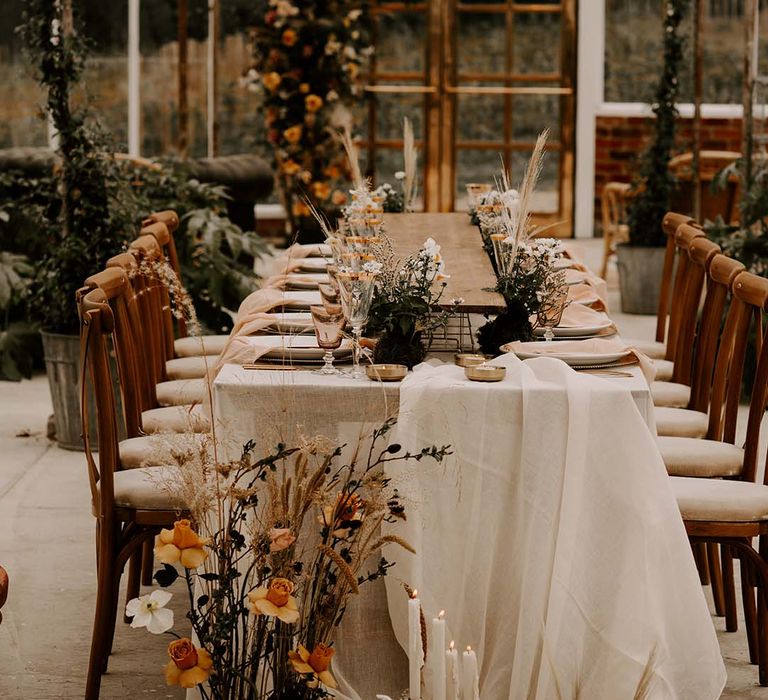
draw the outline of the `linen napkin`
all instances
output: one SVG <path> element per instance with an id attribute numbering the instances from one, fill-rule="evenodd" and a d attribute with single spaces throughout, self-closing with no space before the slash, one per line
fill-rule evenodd
<path id="1" fill-rule="evenodd" d="M 272 276 L 264 282 L 263 287 L 286 289 L 292 288 L 297 289 L 317 288 L 320 283 L 329 283 L 329 278 L 327 274 L 319 273 L 287 273 L 283 274 L 276 274 Z"/>
<path id="2" fill-rule="evenodd" d="M 654 380 L 656 372 L 655 366 L 650 358 L 643 353 L 618 338 L 593 338 L 584 340 L 571 341 L 543 342 L 536 343 L 536 350 L 539 356 L 543 357 L 571 353 L 609 353 L 627 351 L 637 360 L 644 375 L 649 384 Z M 504 346 L 508 352 L 522 351 L 531 352 L 531 343 L 524 344 L 519 341 L 515 341 Z"/>
<path id="3" fill-rule="evenodd" d="M 603 311 L 608 311 L 606 299 L 600 295 L 596 289 L 590 285 L 585 283 L 569 285 L 568 292 L 568 300 L 574 304 L 588 305 L 596 310 Z"/>
<path id="4" fill-rule="evenodd" d="M 598 326 L 609 321 L 609 319 L 605 313 L 581 304 L 569 304 L 564 310 L 561 320 L 557 327 L 568 328 L 581 328 Z"/>
<path id="5" fill-rule="evenodd" d="M 598 277 L 592 273 L 574 269 L 565 269 L 565 274 L 566 282 L 570 285 L 582 283 L 592 286 L 602 298 L 606 299 L 608 290 L 607 283 L 602 278 Z"/>
<path id="6" fill-rule="evenodd" d="M 330 246 L 326 244 L 310 244 L 306 245 L 294 244 L 285 250 L 282 255 L 275 258 L 270 268 L 269 276 L 276 274 L 283 274 L 297 270 L 301 267 L 302 259 L 310 257 L 329 257 L 331 254 Z"/>

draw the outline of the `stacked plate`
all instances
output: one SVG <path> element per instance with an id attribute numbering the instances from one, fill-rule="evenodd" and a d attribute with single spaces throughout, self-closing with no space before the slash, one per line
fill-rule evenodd
<path id="1" fill-rule="evenodd" d="M 573 304 L 566 307 L 559 325 L 552 330 L 556 339 L 566 339 L 571 340 L 591 338 L 598 336 L 604 337 L 615 335 L 616 329 L 613 323 L 604 312 L 600 312 L 579 304 Z M 544 328 L 539 327 L 534 330 L 534 335 L 543 336 L 545 332 Z"/>
<path id="2" fill-rule="evenodd" d="M 319 347 L 314 336 L 294 335 L 270 335 L 268 336 L 252 336 L 247 338 L 249 344 L 253 346 L 259 362 L 267 361 L 268 362 L 298 364 L 317 364 L 321 362 L 326 350 Z M 352 354 L 352 342 L 348 339 L 344 339 L 340 347 L 332 352 L 337 360 L 348 360 Z"/>
<path id="3" fill-rule="evenodd" d="M 504 352 L 512 351 L 522 360 L 540 357 L 547 357 L 559 359 L 573 367 L 605 367 L 615 365 L 630 355 L 632 351 L 626 348 L 606 349 L 602 351 L 593 349 L 581 351 L 570 348 L 558 350 L 559 346 L 552 343 L 533 342 L 510 343 L 501 348 Z"/>

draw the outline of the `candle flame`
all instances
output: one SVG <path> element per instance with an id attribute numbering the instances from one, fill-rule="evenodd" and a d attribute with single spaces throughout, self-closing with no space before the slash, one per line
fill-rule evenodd
<path id="1" fill-rule="evenodd" d="M 412 598 L 410 599 L 416 599 L 417 597 L 418 591 L 417 589 L 413 589 L 413 590 L 410 597 Z"/>
<path id="2" fill-rule="evenodd" d="M 471 652 L 472 650 L 471 646 L 467 646 L 467 652 Z"/>
<path id="3" fill-rule="evenodd" d="M 439 619 L 443 619 L 445 616 L 445 610 L 440 610 L 438 617 Z"/>
<path id="4" fill-rule="evenodd" d="M 455 645 L 454 639 L 453 641 L 452 639 L 449 645 L 449 649 L 452 650 L 454 649 Z"/>

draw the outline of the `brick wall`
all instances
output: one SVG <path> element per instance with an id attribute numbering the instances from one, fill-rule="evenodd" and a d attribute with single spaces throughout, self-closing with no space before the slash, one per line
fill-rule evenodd
<path id="1" fill-rule="evenodd" d="M 600 230 L 600 198 L 603 184 L 610 181 L 630 182 L 637 168 L 638 160 L 647 145 L 649 137 L 649 120 L 644 117 L 634 117 L 598 116 L 596 123 L 595 202 L 595 217 L 596 229 Z M 702 150 L 721 150 L 741 152 L 741 118 L 708 118 L 702 120 Z M 692 120 L 688 118 L 680 118 L 677 140 L 678 144 L 677 152 L 689 151 L 692 141 Z"/>

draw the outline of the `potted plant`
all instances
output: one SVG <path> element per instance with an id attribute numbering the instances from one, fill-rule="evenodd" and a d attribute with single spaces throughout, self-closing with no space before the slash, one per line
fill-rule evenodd
<path id="1" fill-rule="evenodd" d="M 652 110 L 655 116 L 652 141 L 643 156 L 633 194 L 628 206 L 629 243 L 617 246 L 617 251 L 622 307 L 623 313 L 652 314 L 657 312 L 663 265 L 665 240 L 662 228 L 662 220 L 669 208 L 670 198 L 674 185 L 674 178 L 668 167 L 675 141 L 677 113 L 676 102 L 679 91 L 678 75 L 683 57 L 684 40 L 678 33 L 688 3 L 684 0 L 666 0 L 664 16 L 663 55 L 662 74 L 656 90 Z"/>

